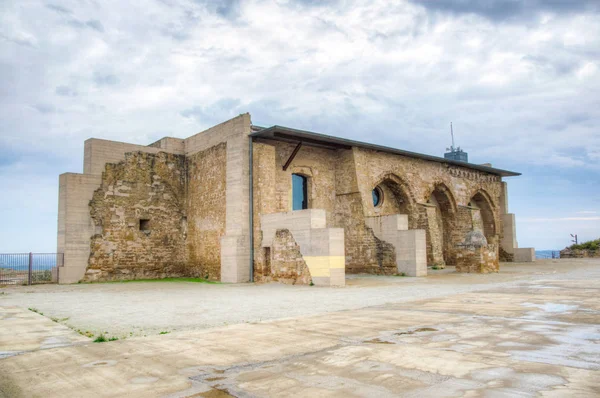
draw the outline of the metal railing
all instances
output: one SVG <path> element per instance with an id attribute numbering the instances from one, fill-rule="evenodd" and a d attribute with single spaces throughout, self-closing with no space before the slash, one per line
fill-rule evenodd
<path id="1" fill-rule="evenodd" d="M 536 258 L 539 259 L 559 259 L 560 257 L 560 251 L 545 251 L 543 252 L 536 252 Z"/>
<path id="2" fill-rule="evenodd" d="M 28 285 L 44 283 L 54 283 L 58 282 L 59 270 L 63 264 L 64 258 L 64 253 L 16 253 L 6 254 L 0 253 L 0 285 Z"/>

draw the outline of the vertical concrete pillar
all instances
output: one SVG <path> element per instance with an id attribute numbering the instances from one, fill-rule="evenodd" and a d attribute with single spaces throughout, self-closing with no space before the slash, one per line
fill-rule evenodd
<path id="1" fill-rule="evenodd" d="M 64 253 L 64 263 L 59 272 L 59 283 L 76 283 L 82 279 L 87 267 L 90 254 L 90 239 L 95 232 L 90 215 L 89 204 L 94 192 L 101 185 L 101 176 L 70 173 L 60 174 L 59 181 L 59 194 L 57 236 L 57 253 Z"/>

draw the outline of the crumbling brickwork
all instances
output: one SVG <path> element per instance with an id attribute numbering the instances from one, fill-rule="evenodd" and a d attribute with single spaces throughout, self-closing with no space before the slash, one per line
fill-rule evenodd
<path id="1" fill-rule="evenodd" d="M 186 226 L 184 215 L 185 191 L 185 156 L 162 153 L 156 154 L 135 152 L 127 154 L 125 161 L 115 164 L 107 164 L 102 177 L 101 187 L 96 190 L 90 203 L 91 217 L 96 229 L 95 234 L 91 240 L 91 251 L 88 268 L 84 279 L 89 281 L 100 280 L 116 280 L 188 275 L 189 271 L 186 266 L 184 233 Z"/>

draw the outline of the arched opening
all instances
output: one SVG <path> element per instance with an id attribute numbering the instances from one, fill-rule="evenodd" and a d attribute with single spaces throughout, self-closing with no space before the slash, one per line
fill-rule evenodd
<path id="1" fill-rule="evenodd" d="M 480 191 L 473 196 L 470 201 L 470 205 L 474 208 L 473 219 L 473 230 L 482 230 L 489 244 L 495 242 L 496 238 L 496 226 L 493 209 L 490 200 L 485 193 Z"/>
<path id="2" fill-rule="evenodd" d="M 400 178 L 393 174 L 388 174 L 382 178 L 373 191 L 377 190 L 379 194 L 379 203 L 375 206 L 375 196 L 373 196 L 373 204 L 380 215 L 404 214 L 408 215 L 409 228 L 412 229 L 416 228 L 416 217 L 414 203 L 407 184 Z"/>
<path id="3" fill-rule="evenodd" d="M 292 210 L 302 210 L 308 208 L 308 179 L 306 176 L 299 174 L 292 174 Z"/>
<path id="4" fill-rule="evenodd" d="M 427 250 L 428 264 L 435 266 L 443 266 L 455 263 L 452 254 L 452 241 L 451 236 L 455 225 L 456 204 L 450 191 L 445 185 L 441 184 L 436 186 L 428 199 L 428 205 L 426 209 L 427 217 Z"/>

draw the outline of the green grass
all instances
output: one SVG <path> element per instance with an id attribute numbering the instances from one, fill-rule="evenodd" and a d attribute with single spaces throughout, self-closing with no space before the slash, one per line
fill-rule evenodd
<path id="1" fill-rule="evenodd" d="M 95 343 L 99 343 L 106 342 L 108 341 L 104 335 L 102 334 L 98 336 L 93 342 Z"/>
<path id="2" fill-rule="evenodd" d="M 143 283 L 150 282 L 190 282 L 194 283 L 217 284 L 221 283 L 217 281 L 212 281 L 202 278 L 194 278 L 182 277 L 180 278 L 174 278 L 152 279 L 137 279 L 133 280 L 111 281 L 89 282 L 90 283 L 135 283 L 139 282 Z"/>
<path id="3" fill-rule="evenodd" d="M 170 333 L 169 331 L 162 331 L 158 334 L 160 335 L 164 335 Z"/>

